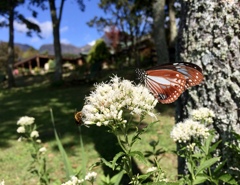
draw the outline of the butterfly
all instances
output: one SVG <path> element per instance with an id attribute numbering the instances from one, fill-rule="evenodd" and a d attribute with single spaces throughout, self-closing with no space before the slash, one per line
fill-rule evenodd
<path id="1" fill-rule="evenodd" d="M 201 83 L 203 79 L 202 69 L 198 66 L 194 64 L 185 62 L 181 62 L 179 63 L 168 63 L 156 66 L 147 70 L 137 69 L 136 71 L 138 75 L 139 80 L 145 84 L 145 85 L 158 101 L 164 104 L 171 103 L 177 100 L 180 95 L 188 88 L 197 85 Z"/>
<path id="2" fill-rule="evenodd" d="M 83 124 L 82 117 L 82 112 L 80 111 L 78 112 L 76 112 L 74 116 L 75 120 L 77 124 L 78 125 L 82 125 Z"/>

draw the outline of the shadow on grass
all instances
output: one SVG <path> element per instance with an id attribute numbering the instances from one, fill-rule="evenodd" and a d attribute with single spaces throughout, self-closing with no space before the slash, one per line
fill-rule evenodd
<path id="1" fill-rule="evenodd" d="M 0 131 L 1 138 L 0 143 L 0 148 L 6 148 L 11 147 L 9 140 L 17 140 L 18 136 L 16 130 L 18 126 L 16 124 L 19 118 L 23 116 L 29 116 L 34 117 L 42 140 L 45 143 L 55 140 L 50 114 L 50 107 L 53 111 L 56 125 L 60 138 L 70 135 L 72 135 L 73 139 L 65 144 L 64 146 L 68 153 L 71 153 L 71 147 L 79 145 L 78 130 L 74 120 L 74 114 L 76 110 L 81 110 L 83 105 L 85 96 L 88 95 L 93 88 L 92 84 L 83 84 L 72 86 L 51 87 L 49 84 L 40 84 L 38 85 L 26 86 L 9 90 L 5 89 L 0 92 L 0 100 L 1 104 L 0 121 L 1 124 Z M 109 161 L 113 159 L 114 155 L 121 150 L 114 135 L 107 133 L 107 127 L 98 127 L 94 126 L 90 128 L 82 127 L 82 134 L 85 146 L 92 141 L 96 150 L 101 157 Z M 171 115 L 173 114 L 172 109 L 173 105 L 167 105 L 157 104 L 157 110 L 162 114 Z M 105 174 L 113 174 L 113 172 L 108 168 L 104 168 Z M 132 80 L 135 76 L 128 73 L 128 77 Z M 140 171 L 137 167 L 136 162 L 134 166 L 135 171 L 140 172 Z M 56 144 L 52 149 L 58 151 Z M 102 78 L 106 81 L 110 76 Z"/>

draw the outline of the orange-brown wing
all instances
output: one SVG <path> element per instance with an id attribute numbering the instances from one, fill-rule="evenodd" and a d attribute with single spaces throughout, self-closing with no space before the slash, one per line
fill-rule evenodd
<path id="1" fill-rule="evenodd" d="M 146 71 L 145 83 L 146 87 L 150 90 L 158 101 L 162 103 L 171 103 L 177 100 L 180 95 L 184 92 L 186 84 L 186 80 L 184 76 L 180 73 L 176 71 L 166 69 L 163 69 L 159 70 L 150 70 Z"/>
<path id="2" fill-rule="evenodd" d="M 184 62 L 180 62 L 182 63 L 169 63 L 156 66 L 148 70 L 149 71 L 160 71 L 164 69 L 166 69 L 176 71 L 180 73 L 185 76 L 186 81 L 186 85 L 185 83 L 186 88 L 188 88 L 197 85 L 201 83 L 203 79 L 202 69 L 197 65 L 190 63 Z"/>
<path id="3" fill-rule="evenodd" d="M 194 64 L 190 63 L 182 62 L 180 63 L 170 63 L 159 65 L 150 69 L 146 71 L 139 69 L 136 70 L 137 73 L 140 81 L 145 83 L 146 86 L 161 103 L 171 103 L 175 101 L 184 91 L 186 89 L 193 86 L 200 84 L 203 79 L 202 69 L 198 66 Z"/>

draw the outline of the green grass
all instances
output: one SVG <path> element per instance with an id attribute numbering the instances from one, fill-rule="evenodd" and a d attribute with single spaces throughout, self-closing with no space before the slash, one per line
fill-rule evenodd
<path id="1" fill-rule="evenodd" d="M 72 86 L 67 84 L 60 87 L 53 87 L 46 83 L 40 83 L 41 79 L 37 84 L 29 86 L 15 88 L 10 90 L 6 89 L 2 89 L 0 93 L 1 110 L 0 113 L 0 121 L 1 125 L 0 130 L 0 145 L 1 149 L 0 156 L 0 182 L 3 178 L 7 184 L 22 185 L 27 185 L 36 184 L 36 179 L 26 170 L 29 163 L 30 157 L 25 143 L 17 142 L 19 136 L 16 131 L 17 127 L 16 123 L 19 118 L 26 115 L 34 117 L 37 124 L 41 140 L 48 150 L 47 155 L 48 165 L 52 169 L 51 174 L 52 184 L 60 184 L 66 180 L 65 177 L 63 162 L 60 154 L 58 150 L 53 131 L 49 108 L 53 109 L 54 116 L 58 133 L 63 144 L 67 152 L 73 167 L 76 168 L 81 164 L 79 133 L 73 117 L 76 110 L 81 110 L 85 97 L 93 88 L 92 84 L 81 84 Z M 81 135 L 83 138 L 85 150 L 87 154 L 87 167 L 96 162 L 102 157 L 110 161 L 116 152 L 118 152 L 118 147 L 116 147 L 116 140 L 113 135 L 109 134 L 105 127 L 99 127 L 93 126 L 89 128 L 85 127 L 81 127 L 82 130 Z M 156 111 L 160 112 L 159 118 L 160 122 L 155 124 L 143 135 L 141 140 L 135 146 L 139 151 L 150 150 L 149 142 L 154 139 L 160 139 L 160 147 L 170 150 L 175 150 L 175 145 L 169 136 L 172 127 L 174 123 L 174 110 L 172 105 L 164 105 L 158 104 Z M 161 165 L 171 179 L 175 178 L 177 173 L 176 169 L 177 165 L 176 155 L 168 153 L 162 156 Z M 146 171 L 146 166 L 137 161 L 138 166 L 142 171 Z M 95 171 L 101 174 L 103 171 L 101 167 L 96 167 Z M 31 78 L 18 83 L 22 84 L 31 81 Z M 150 119 L 145 122 L 152 121 Z"/>

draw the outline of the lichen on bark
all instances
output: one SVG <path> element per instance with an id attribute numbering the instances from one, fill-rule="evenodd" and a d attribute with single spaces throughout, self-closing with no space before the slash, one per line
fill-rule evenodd
<path id="1" fill-rule="evenodd" d="M 217 132 L 218 136 L 222 141 L 220 147 L 220 151 L 223 156 L 223 160 L 231 158 L 236 159 L 234 156 L 240 154 L 230 154 L 226 149 L 225 142 L 235 142 L 231 131 L 233 130 L 240 134 L 240 49 L 240 0 L 183 0 L 181 3 L 182 9 L 181 16 L 182 14 L 179 30 L 179 35 L 177 45 L 177 61 L 181 61 L 194 63 L 203 68 L 204 80 L 201 85 L 193 88 L 183 94 L 177 103 L 176 116 L 176 121 L 179 122 L 186 118 L 191 110 L 198 107 L 207 107 L 213 110 L 216 114 L 216 118 L 213 126 Z M 230 170 L 235 165 L 240 165 L 240 162 L 234 164 L 231 160 L 228 160 L 226 170 Z"/>

